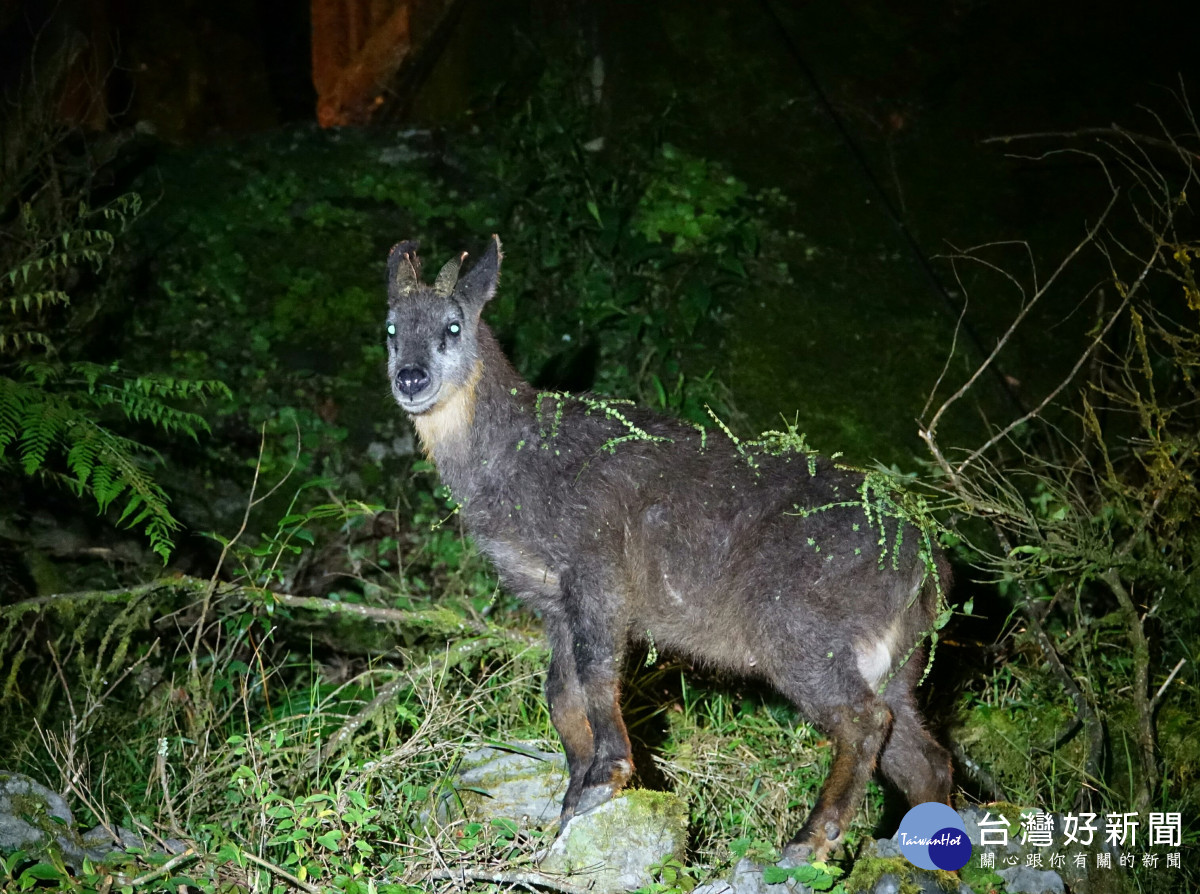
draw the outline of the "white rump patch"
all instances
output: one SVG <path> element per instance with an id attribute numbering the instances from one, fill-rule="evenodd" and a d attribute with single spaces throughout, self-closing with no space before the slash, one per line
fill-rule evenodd
<path id="1" fill-rule="evenodd" d="M 872 689 L 877 689 L 880 683 L 889 672 L 893 664 L 897 633 L 898 621 L 896 621 L 881 638 L 857 643 L 855 649 L 856 665 L 861 675 Z"/>

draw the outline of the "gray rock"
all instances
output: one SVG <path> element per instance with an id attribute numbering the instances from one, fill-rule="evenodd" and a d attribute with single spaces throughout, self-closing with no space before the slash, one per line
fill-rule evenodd
<path id="1" fill-rule="evenodd" d="M 1005 880 L 1007 891 L 1011 894 L 1064 894 L 1064 884 L 1057 872 L 1046 870 L 1040 870 L 1025 866 L 1015 866 L 997 870 L 997 874 Z"/>
<path id="2" fill-rule="evenodd" d="M 744 857 L 732 869 L 726 878 L 698 886 L 691 894 L 816 894 L 813 888 L 792 878 L 780 882 L 768 883 L 764 877 L 764 867 Z M 872 891 L 881 894 L 899 894 L 901 882 L 894 876 L 884 876 Z M 792 869 L 797 865 L 786 859 L 777 864 L 781 868 Z M 890 887 L 885 883 L 888 879 L 892 880 Z"/>
<path id="3" fill-rule="evenodd" d="M 900 894 L 901 888 L 901 882 L 898 876 L 888 873 L 880 877 L 872 890 L 872 894 Z"/>
<path id="4" fill-rule="evenodd" d="M 542 872 L 568 876 L 599 894 L 614 894 L 647 886 L 653 882 L 651 867 L 669 856 L 682 860 L 687 836 L 688 813 L 686 802 L 671 794 L 630 789 L 621 796 L 572 819 L 550 847 L 539 867 Z"/>
<path id="5" fill-rule="evenodd" d="M 685 802 L 671 794 L 633 790 L 572 819 L 552 844 L 541 853 L 540 871 L 574 877 L 598 894 L 633 890 L 655 881 L 650 868 L 670 855 L 682 860 L 687 833 L 688 812 Z M 564 755 L 540 750 L 535 743 L 520 742 L 507 749 L 500 747 L 482 747 L 462 757 L 454 797 L 445 799 L 437 807 L 438 819 L 445 823 L 459 808 L 468 819 L 485 822 L 499 817 L 546 828 L 557 820 L 569 777 Z"/>
<path id="6" fill-rule="evenodd" d="M 62 797 L 34 780 L 23 775 L 0 772 L 0 852 L 8 853 L 19 849 L 31 854 L 42 854 L 59 838 L 78 851 L 78 845 L 71 842 L 69 833 L 73 831 L 74 823 L 70 810 Z"/>
<path id="7" fill-rule="evenodd" d="M 920 894 L 948 894 L 944 884 L 933 872 L 912 865 L 905 857 L 896 838 L 875 840 L 866 842 L 859 856 L 859 860 L 873 860 L 877 859 L 894 861 L 887 871 L 883 872 L 870 889 L 871 894 L 898 894 L 901 890 L 922 892 Z M 970 889 L 964 885 L 959 885 L 958 894 L 971 894 Z"/>
<path id="8" fill-rule="evenodd" d="M 894 839 L 879 839 L 874 842 L 873 851 L 873 855 L 879 858 L 891 858 L 902 857 L 903 853 L 897 841 Z"/>
<path id="9" fill-rule="evenodd" d="M 33 857 L 59 856 L 66 865 L 77 871 L 81 868 L 85 858 L 94 862 L 104 862 L 135 848 L 144 853 L 162 853 L 162 848 L 155 842 L 148 841 L 138 834 L 119 826 L 111 832 L 100 825 L 82 834 L 75 828 L 73 817 L 63 797 L 32 779 L 23 775 L 0 772 L 0 853 L 9 853 L 19 849 Z M 187 847 L 183 842 L 172 839 L 165 842 L 170 853 L 181 853 Z M 114 841 L 113 833 L 121 840 Z"/>
<path id="10" fill-rule="evenodd" d="M 131 851 L 147 854 L 156 853 L 178 854 L 183 852 L 187 847 L 186 843 L 177 839 L 164 839 L 161 846 L 155 839 L 149 839 L 138 833 L 117 825 L 113 830 L 120 841 L 114 842 L 113 835 L 105 827 L 98 825 L 79 836 L 81 844 L 87 857 L 95 862 L 101 862 Z"/>
<path id="11" fill-rule="evenodd" d="M 693 890 L 692 894 L 768 894 L 769 889 L 762 877 L 763 867 L 744 857 L 733 868 L 727 878 L 699 885 Z M 788 891 L 796 891 L 791 881 L 786 884 Z M 772 889 L 782 891 L 784 886 L 772 886 Z"/>
<path id="12" fill-rule="evenodd" d="M 561 754 L 542 751 L 520 742 L 518 751 L 508 751 L 492 747 L 481 748 L 468 754 L 462 759 L 457 790 L 465 814 L 472 819 L 487 819 L 505 817 L 519 822 L 527 820 L 535 825 L 547 824 L 558 818 L 562 796 L 566 791 L 567 773 L 565 757 Z"/>

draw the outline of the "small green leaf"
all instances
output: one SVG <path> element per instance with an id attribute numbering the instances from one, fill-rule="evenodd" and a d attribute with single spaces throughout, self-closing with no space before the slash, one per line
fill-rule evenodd
<path id="1" fill-rule="evenodd" d="M 317 843 L 330 850 L 337 850 L 340 841 L 344 836 L 345 833 L 340 830 L 334 829 L 320 836 L 315 839 Z"/>
<path id="2" fill-rule="evenodd" d="M 52 864 L 44 863 L 38 863 L 23 871 L 20 878 L 22 882 L 26 879 L 49 880 L 65 880 L 64 874 Z M 26 889 L 29 886 L 23 885 Z"/>
<path id="3" fill-rule="evenodd" d="M 776 866 L 765 866 L 763 872 L 763 882 L 770 885 L 783 883 L 792 877 L 789 870 Z"/>
<path id="4" fill-rule="evenodd" d="M 516 822 L 508 818 L 502 817 L 496 817 L 491 820 L 491 826 L 496 833 L 498 838 L 510 841 L 514 840 L 519 831 L 519 827 Z"/>

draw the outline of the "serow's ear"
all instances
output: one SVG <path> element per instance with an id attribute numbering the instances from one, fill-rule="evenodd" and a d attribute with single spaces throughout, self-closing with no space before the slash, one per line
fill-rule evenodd
<path id="1" fill-rule="evenodd" d="M 387 277 L 389 292 L 396 297 L 410 293 L 421 285 L 421 263 L 417 253 L 419 242 L 407 240 L 393 246 L 388 255 L 388 268 Z"/>
<path id="2" fill-rule="evenodd" d="M 493 235 L 486 250 L 468 273 L 459 280 L 454 291 L 465 303 L 482 310 L 483 305 L 495 295 L 498 283 L 502 258 L 500 241 L 497 235 Z"/>

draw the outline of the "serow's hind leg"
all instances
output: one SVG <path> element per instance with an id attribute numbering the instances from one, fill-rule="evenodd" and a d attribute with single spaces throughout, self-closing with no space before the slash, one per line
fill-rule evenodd
<path id="1" fill-rule="evenodd" d="M 891 732 L 880 757 L 880 768 L 884 775 L 904 793 L 911 807 L 926 802 L 948 803 L 952 784 L 950 755 L 925 728 L 916 706 L 913 691 L 918 675 L 925 663 L 918 658 L 910 661 L 892 680 L 883 696 L 891 708 L 894 718 Z"/>
<path id="2" fill-rule="evenodd" d="M 892 720 L 891 711 L 884 701 L 868 691 L 863 683 L 861 694 L 851 703 L 828 707 L 812 712 L 814 721 L 833 739 L 834 755 L 831 769 L 813 811 L 795 838 L 784 848 L 783 862 L 797 864 L 811 860 L 824 860 L 843 842 L 845 832 L 864 796 L 867 784 L 875 768 L 877 759 L 887 737 Z"/>

